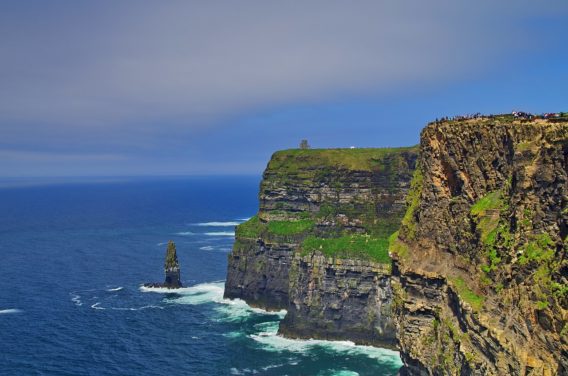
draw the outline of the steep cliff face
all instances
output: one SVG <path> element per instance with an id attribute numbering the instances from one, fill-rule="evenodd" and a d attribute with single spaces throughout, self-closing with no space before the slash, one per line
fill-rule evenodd
<path id="1" fill-rule="evenodd" d="M 281 326 L 281 332 L 289 336 L 343 339 L 347 338 L 366 343 L 391 343 L 394 339 L 391 309 L 390 262 L 387 237 L 397 230 L 405 210 L 405 200 L 417 157 L 416 148 L 396 149 L 356 149 L 288 150 L 274 154 L 265 171 L 260 189 L 260 209 L 257 216 L 237 227 L 235 247 L 230 255 L 225 294 L 227 298 L 241 298 L 256 306 L 268 309 L 288 309 L 288 314 Z"/>
<path id="2" fill-rule="evenodd" d="M 568 263 L 566 256 L 568 181 L 568 122 L 515 120 L 506 116 L 429 124 L 422 132 L 418 167 L 408 199 L 409 206 L 397 238 L 393 239 L 390 250 L 396 254 L 393 272 L 399 344 L 406 373 L 413 375 L 553 375 L 568 374 L 568 286 Z"/>
<path id="3" fill-rule="evenodd" d="M 228 298 L 239 298 L 245 300 L 249 305 L 270 310 L 280 310 L 288 307 L 288 288 L 289 282 L 288 275 L 295 244 L 265 243 L 262 238 L 247 238 L 241 235 L 237 237 L 232 251 L 229 257 L 229 264 L 224 295 Z"/>
<path id="4" fill-rule="evenodd" d="M 290 282 L 290 305 L 285 319 L 281 322 L 279 332 L 287 336 L 303 338 L 348 339 L 357 343 L 395 347 L 395 329 L 392 313 L 393 296 L 390 281 L 390 265 L 362 260 L 328 258 L 319 253 L 312 253 L 305 256 L 298 255 L 293 259 Z"/>

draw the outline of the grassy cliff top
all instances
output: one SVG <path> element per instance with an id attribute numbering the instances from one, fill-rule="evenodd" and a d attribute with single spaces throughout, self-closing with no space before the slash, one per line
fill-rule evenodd
<path id="1" fill-rule="evenodd" d="M 411 147 L 389 148 L 354 148 L 318 149 L 290 149 L 279 151 L 274 153 L 268 165 L 267 170 L 276 171 L 281 174 L 284 173 L 292 173 L 302 170 L 317 169 L 323 167 L 329 167 L 340 168 L 357 171 L 371 171 L 381 167 L 382 163 L 385 158 L 391 158 L 404 152 L 418 152 L 418 146 Z"/>

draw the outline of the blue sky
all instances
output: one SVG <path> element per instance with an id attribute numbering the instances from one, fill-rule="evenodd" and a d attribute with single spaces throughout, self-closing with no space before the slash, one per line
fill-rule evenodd
<path id="1" fill-rule="evenodd" d="M 103 1 L 83 2 L 55 0 L 51 1 L 2 1 L 0 11 L 0 177 L 101 176 L 204 174 L 260 174 L 274 150 L 295 147 L 306 137 L 314 147 L 381 147 L 417 144 L 421 128 L 436 117 L 468 113 L 503 113 L 516 109 L 534 112 L 568 111 L 568 3 L 564 1 L 459 1 L 441 0 L 361 1 L 355 2 L 324 0 L 302 2 L 230 1 Z"/>

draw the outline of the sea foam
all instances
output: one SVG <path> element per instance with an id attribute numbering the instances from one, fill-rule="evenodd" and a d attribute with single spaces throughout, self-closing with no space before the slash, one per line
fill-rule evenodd
<path id="1" fill-rule="evenodd" d="M 223 222 L 219 222 L 213 221 L 215 222 L 207 222 L 193 224 L 196 226 L 207 227 L 230 227 L 239 225 L 242 222 L 231 221 Z"/>
<path id="2" fill-rule="evenodd" d="M 198 284 L 190 287 L 176 289 L 140 287 L 141 292 L 149 292 L 171 294 L 176 294 L 181 296 L 176 299 L 169 300 L 168 303 L 175 304 L 202 305 L 200 304 L 216 303 L 215 309 L 220 315 L 217 319 L 221 321 L 239 321 L 244 318 L 254 314 L 263 315 L 275 315 L 282 319 L 287 312 L 283 310 L 275 312 L 271 312 L 256 308 L 251 307 L 244 301 L 240 299 L 234 299 L 232 300 L 223 298 L 224 290 L 224 281 L 217 281 L 215 282 Z"/>
<path id="3" fill-rule="evenodd" d="M 205 235 L 210 236 L 234 236 L 235 234 L 235 232 L 233 231 L 220 231 L 218 232 L 208 232 L 204 233 Z"/>
<path id="4" fill-rule="evenodd" d="M 306 340 L 285 338 L 277 334 L 279 322 L 272 322 L 268 323 L 263 323 L 263 331 L 248 336 L 260 344 L 264 350 L 277 352 L 286 351 L 297 353 L 304 353 L 318 347 L 330 351 L 339 352 L 350 355 L 364 355 L 370 358 L 381 360 L 381 362 L 387 362 L 398 366 L 402 365 L 398 352 L 392 350 L 367 346 L 357 345 L 350 341 L 335 341 L 310 339 Z"/>
<path id="5" fill-rule="evenodd" d="M 2 309 L 4 310 L 0 310 L 0 314 L 11 314 L 19 313 L 23 312 L 19 309 Z"/>

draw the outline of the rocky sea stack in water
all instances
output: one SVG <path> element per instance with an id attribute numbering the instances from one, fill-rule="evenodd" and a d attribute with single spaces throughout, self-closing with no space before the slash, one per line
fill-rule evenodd
<path id="1" fill-rule="evenodd" d="M 176 289 L 182 287 L 180 276 L 180 270 L 179 263 L 177 258 L 176 247 L 174 241 L 169 241 L 168 243 L 164 268 L 165 268 L 165 283 L 148 283 L 143 286 L 147 287 L 156 288 L 161 288 Z"/>

